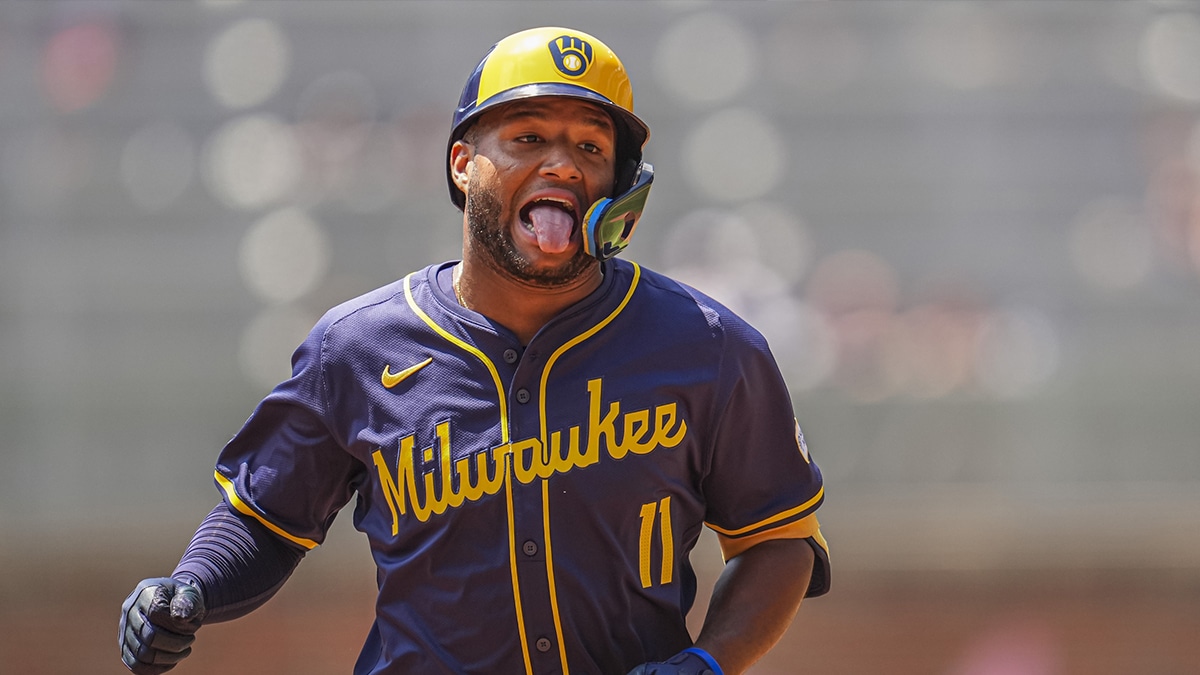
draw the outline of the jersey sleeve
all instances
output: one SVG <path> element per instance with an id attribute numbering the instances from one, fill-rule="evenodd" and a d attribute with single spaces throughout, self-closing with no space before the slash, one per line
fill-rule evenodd
<path id="1" fill-rule="evenodd" d="M 320 323 L 293 354 L 293 376 L 277 386 L 259 405 L 241 429 L 223 449 L 216 464 L 215 479 L 229 507 L 260 522 L 269 530 L 295 546 L 309 550 L 320 544 L 338 512 L 350 499 L 363 469 L 361 463 L 345 451 L 343 441 L 335 436 L 328 418 L 326 387 L 322 352 L 324 328 Z"/>
<path id="2" fill-rule="evenodd" d="M 706 524 L 717 533 L 724 557 L 728 560 L 760 542 L 773 539 L 806 539 L 814 549 L 816 560 L 807 596 L 823 595 L 829 588 L 829 553 L 815 513 L 825 498 L 822 474 L 811 457 L 794 412 L 786 385 L 762 336 L 746 324 L 735 322 L 728 331 L 719 381 L 718 409 L 714 413 L 712 456 L 704 487 L 707 505 Z"/>

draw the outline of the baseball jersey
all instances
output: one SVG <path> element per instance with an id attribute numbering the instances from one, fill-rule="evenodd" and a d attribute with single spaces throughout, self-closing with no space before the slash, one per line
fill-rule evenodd
<path id="1" fill-rule="evenodd" d="M 433 265 L 327 312 L 293 356 L 293 376 L 269 394 L 219 456 L 215 478 L 231 508 L 257 519 L 282 538 L 307 549 L 320 544 L 339 509 L 355 498 L 354 525 L 368 536 L 378 572 L 377 616 L 354 670 L 357 675 L 385 673 L 624 673 L 639 663 L 663 659 L 692 644 L 685 622 L 697 585 L 688 555 L 706 524 L 717 532 L 727 558 L 766 538 L 808 538 L 819 555 L 809 595 L 825 592 L 829 560 L 813 513 L 823 500 L 822 476 L 805 447 L 784 382 L 762 336 L 727 309 L 697 291 L 628 261 L 608 260 L 600 288 L 546 324 L 525 346 L 512 332 L 457 304 L 450 283 L 454 262 Z"/>

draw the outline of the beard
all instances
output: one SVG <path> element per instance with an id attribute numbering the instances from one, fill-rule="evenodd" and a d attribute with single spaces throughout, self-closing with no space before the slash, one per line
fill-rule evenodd
<path id="1" fill-rule="evenodd" d="M 580 246 L 571 259 L 554 269 L 540 269 L 522 255 L 517 248 L 510 232 L 501 223 L 502 204 L 494 187 L 475 184 L 467 192 L 465 208 L 468 222 L 468 231 L 474 246 L 483 252 L 485 261 L 494 269 L 528 285 L 549 288 L 564 286 L 579 278 L 587 272 L 594 261 Z"/>

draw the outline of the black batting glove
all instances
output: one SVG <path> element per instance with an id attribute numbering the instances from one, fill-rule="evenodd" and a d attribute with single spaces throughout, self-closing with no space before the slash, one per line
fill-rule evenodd
<path id="1" fill-rule="evenodd" d="M 142 581 L 122 604 L 119 639 L 122 661 L 134 675 L 157 675 L 173 668 L 177 663 L 190 654 L 195 631 L 200 627 L 205 610 L 199 589 L 182 581 L 170 578 L 150 578 Z"/>
<path id="2" fill-rule="evenodd" d="M 722 670 L 713 657 L 705 651 L 696 647 L 691 647 L 680 652 L 664 662 L 655 662 L 642 664 L 630 671 L 627 675 L 723 675 Z"/>

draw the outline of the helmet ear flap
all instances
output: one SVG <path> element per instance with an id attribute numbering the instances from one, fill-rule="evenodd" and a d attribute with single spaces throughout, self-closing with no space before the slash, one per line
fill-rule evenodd
<path id="1" fill-rule="evenodd" d="M 583 219 L 583 235 L 584 249 L 587 254 L 600 260 L 611 258 L 628 246 L 644 207 L 653 179 L 653 166 L 643 162 L 638 164 L 632 185 L 616 193 L 613 198 L 602 198 L 589 208 Z"/>
<path id="2" fill-rule="evenodd" d="M 612 192 L 614 197 L 628 191 L 633 185 L 641 168 L 642 161 L 638 158 L 624 156 L 619 159 L 614 176 L 614 184 Z"/>

